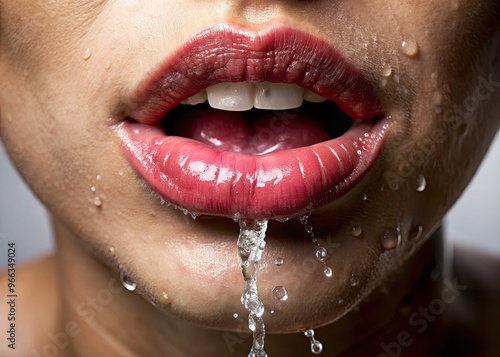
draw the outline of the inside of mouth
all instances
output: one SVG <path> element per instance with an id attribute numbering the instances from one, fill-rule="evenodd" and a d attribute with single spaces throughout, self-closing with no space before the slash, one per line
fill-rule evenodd
<path id="1" fill-rule="evenodd" d="M 253 109 L 241 112 L 227 111 L 212 108 L 206 103 L 193 106 L 189 105 L 178 105 L 166 114 L 162 121 L 163 127 L 167 135 L 180 136 L 193 139 L 212 147 L 231 152 L 260 155 L 276 151 L 308 146 L 339 137 L 349 130 L 353 123 L 353 119 L 346 114 L 334 103 L 328 100 L 322 103 L 316 103 L 304 102 L 300 108 L 284 110 L 269 110 Z"/>

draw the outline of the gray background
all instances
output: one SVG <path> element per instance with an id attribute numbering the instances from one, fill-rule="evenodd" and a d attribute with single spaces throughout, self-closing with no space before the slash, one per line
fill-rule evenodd
<path id="1" fill-rule="evenodd" d="M 496 139 L 474 180 L 448 215 L 446 219 L 447 235 L 450 242 L 468 246 L 472 249 L 476 249 L 500 256 L 500 134 Z M 7 253 L 6 244 L 10 241 L 15 241 L 17 246 L 17 256 L 19 262 L 53 251 L 54 247 L 48 214 L 40 203 L 29 190 L 11 164 L 0 142 L 0 266 L 6 265 Z"/>

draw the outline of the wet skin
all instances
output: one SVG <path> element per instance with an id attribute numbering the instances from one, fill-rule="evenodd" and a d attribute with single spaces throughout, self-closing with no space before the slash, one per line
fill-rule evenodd
<path id="1" fill-rule="evenodd" d="M 58 262 L 44 263 L 48 274 L 59 271 L 53 290 L 61 291 L 61 304 L 54 308 L 62 319 L 50 322 L 42 317 L 33 325 L 59 331 L 69 321 L 76 321 L 83 330 L 62 352 L 72 355 L 92 355 L 93 351 L 135 352 L 140 355 L 170 351 L 170 355 L 222 355 L 230 352 L 221 336 L 203 328 L 236 331 L 246 330 L 245 311 L 239 302 L 243 286 L 236 249 L 238 225 L 230 219 L 203 216 L 195 220 L 162 203 L 123 155 L 116 128 L 133 110 L 131 94 L 143 78 L 165 58 L 196 33 L 217 23 L 228 23 L 256 32 L 277 21 L 311 34 L 333 46 L 370 81 L 390 122 L 381 155 L 361 182 L 341 198 L 312 212 L 309 222 L 329 253 L 326 263 L 334 271 L 330 279 L 323 274 L 324 265 L 314 260 L 314 243 L 297 218 L 284 223 L 269 221 L 266 249 L 258 275 L 258 288 L 267 311 L 264 317 L 267 333 L 287 333 L 325 325 L 344 315 L 409 256 L 416 253 L 440 223 L 444 215 L 467 185 L 500 125 L 500 26 L 497 1 L 424 1 L 418 2 L 374 1 L 167 1 L 162 2 L 68 1 L 57 4 L 41 1 L 0 1 L 0 79 L 0 134 L 9 156 L 32 189 L 53 214 L 58 242 Z M 125 271 L 137 285 L 137 293 L 116 292 L 112 301 L 93 318 L 81 303 L 109 286 L 119 271 Z M 31 338 L 25 348 L 44 347 L 47 336 L 33 331 L 22 332 Z M 278 304 L 271 294 L 274 286 L 286 286 L 289 297 L 285 304 Z M 196 352 L 192 341 L 209 341 L 214 351 Z M 121 330 L 126 315 L 133 318 L 129 331 Z M 420 239 L 410 241 L 419 226 L 424 227 Z M 359 237 L 351 236 L 354 227 L 363 229 Z M 274 264 L 276 257 L 285 260 L 279 267 Z M 425 177 L 425 189 L 417 190 Z M 51 291 L 43 298 L 53 301 Z M 135 332 L 142 338 L 128 339 Z M 344 340 L 345 346 L 356 340 Z"/>

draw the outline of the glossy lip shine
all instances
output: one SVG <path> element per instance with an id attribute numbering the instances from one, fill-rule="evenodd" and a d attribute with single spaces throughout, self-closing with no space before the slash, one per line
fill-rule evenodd
<path id="1" fill-rule="evenodd" d="M 259 32 L 249 31 L 222 23 L 201 32 L 192 38 L 140 83 L 133 98 L 136 107 L 129 116 L 137 122 L 124 121 L 118 128 L 127 159 L 154 189 L 172 203 L 196 213 L 230 217 L 239 216 L 252 219 L 287 218 L 302 214 L 341 197 L 359 182 L 374 163 L 381 149 L 385 132 L 384 119 L 376 123 L 366 120 L 382 114 L 378 100 L 361 74 L 348 63 L 327 43 L 306 33 L 284 26 L 269 27 Z M 340 137 L 310 146 L 258 155 L 249 155 L 218 150 L 188 138 L 169 136 L 155 126 L 166 112 L 185 99 L 212 85 L 223 82 L 238 82 L 242 81 L 294 83 L 336 102 L 346 113 L 356 119 L 352 128 Z"/>

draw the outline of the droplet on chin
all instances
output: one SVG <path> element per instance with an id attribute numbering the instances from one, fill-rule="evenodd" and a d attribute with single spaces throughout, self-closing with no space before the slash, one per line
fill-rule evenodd
<path id="1" fill-rule="evenodd" d="M 357 226 L 351 229 L 351 234 L 352 236 L 357 238 L 361 236 L 363 232 L 361 227 Z"/>
<path id="2" fill-rule="evenodd" d="M 275 260 L 275 264 L 276 266 L 280 266 L 283 265 L 284 261 L 282 258 L 276 258 Z"/>
<path id="3" fill-rule="evenodd" d="M 423 192 L 426 188 L 427 183 L 426 180 L 425 176 L 423 174 L 419 174 L 417 177 L 417 191 L 419 192 Z"/>
<path id="4" fill-rule="evenodd" d="M 382 238 L 381 244 L 384 250 L 390 250 L 396 248 L 399 243 L 400 239 L 400 235 L 396 229 L 392 228 L 387 230 L 384 234 Z"/>
<path id="5" fill-rule="evenodd" d="M 120 274 L 120 280 L 125 289 L 132 292 L 136 290 L 137 284 L 130 280 L 130 279 L 124 271 L 121 271 Z"/>
<path id="6" fill-rule="evenodd" d="M 322 246 L 317 246 L 315 252 L 316 259 L 321 262 L 325 262 L 326 259 L 328 254 L 327 249 Z"/>
<path id="7" fill-rule="evenodd" d="M 286 301 L 288 298 L 288 293 L 285 287 L 281 286 L 275 286 L 272 290 L 273 297 L 280 301 Z"/>

